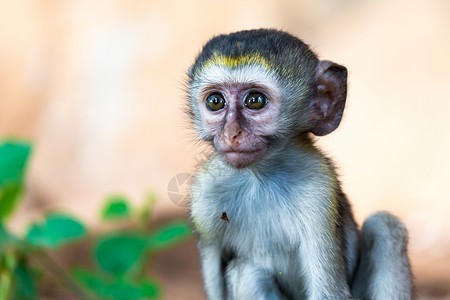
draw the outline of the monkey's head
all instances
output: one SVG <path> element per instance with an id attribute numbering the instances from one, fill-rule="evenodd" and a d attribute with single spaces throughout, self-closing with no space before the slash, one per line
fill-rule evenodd
<path id="1" fill-rule="evenodd" d="M 347 68 L 329 61 L 320 61 L 314 53 L 299 39 L 285 32 L 274 30 L 261 29 L 245 31 L 214 37 L 205 46 L 189 70 L 188 93 L 190 104 L 190 113 L 201 138 L 211 142 L 218 153 L 233 167 L 242 168 L 249 166 L 265 157 L 267 153 L 275 151 L 299 135 L 311 133 L 320 136 L 328 134 L 337 128 L 341 120 L 345 104 L 347 89 Z"/>

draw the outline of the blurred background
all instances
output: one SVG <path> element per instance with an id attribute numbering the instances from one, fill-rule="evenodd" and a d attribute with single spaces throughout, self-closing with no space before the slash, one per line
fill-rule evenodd
<path id="1" fill-rule="evenodd" d="M 154 216 L 155 223 L 174 218 L 185 218 L 187 209 L 168 196 L 168 183 L 179 174 L 194 172 L 195 166 L 204 156 L 204 149 L 194 143 L 195 136 L 183 111 L 186 104 L 183 90 L 186 71 L 205 42 L 214 35 L 245 29 L 266 27 L 286 30 L 301 38 L 323 58 L 345 65 L 349 71 L 349 93 L 343 121 L 336 132 L 320 139 L 319 143 L 338 165 L 344 188 L 352 203 L 359 224 L 373 211 L 388 210 L 397 215 L 406 223 L 410 233 L 410 256 L 421 299 L 450 299 L 450 128 L 450 2 L 446 0 L 388 1 L 321 0 L 317 1 L 295 0 L 202 1 L 146 0 L 11 1 L 1 0 L 0 5 L 0 137 L 18 137 L 32 140 L 34 151 L 28 173 L 26 197 L 11 220 L 11 230 L 18 232 L 50 210 L 63 210 L 76 216 L 92 228 L 99 226 L 98 210 L 105 196 L 114 193 L 124 193 L 138 206 L 146 191 L 153 190 L 158 196 Z M 204 299 L 195 242 L 191 240 L 175 248 L 156 256 L 150 267 L 152 274 L 164 285 L 165 299 Z"/>

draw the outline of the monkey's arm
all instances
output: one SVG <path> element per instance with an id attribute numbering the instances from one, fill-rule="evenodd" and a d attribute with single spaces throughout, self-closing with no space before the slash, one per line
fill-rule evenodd
<path id="1" fill-rule="evenodd" d="M 328 223 L 323 221 L 327 218 L 319 217 L 318 211 L 309 213 L 309 218 L 303 228 L 303 237 L 298 254 L 304 276 L 304 280 L 306 289 L 307 299 L 351 299 L 350 290 L 346 279 L 343 254 L 338 241 L 335 228 Z"/>
<path id="2" fill-rule="evenodd" d="M 286 300 L 287 298 L 281 293 L 275 280 L 275 276 L 272 272 L 261 266 L 259 266 L 253 262 L 247 261 L 244 259 L 233 259 L 228 265 L 226 269 L 227 294 L 230 299 L 253 299 L 276 300 Z"/>
<path id="3" fill-rule="evenodd" d="M 205 285 L 205 289 L 207 294 L 208 299 L 213 300 L 219 300 L 224 299 L 224 284 L 223 280 L 224 276 L 223 272 L 221 268 L 221 252 L 218 246 L 213 244 L 208 244 L 200 240 L 199 245 L 200 256 L 202 265 L 202 272 L 204 280 Z"/>

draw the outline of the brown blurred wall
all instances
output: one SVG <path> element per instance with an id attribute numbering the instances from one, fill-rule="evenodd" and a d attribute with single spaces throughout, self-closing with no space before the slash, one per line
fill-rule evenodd
<path id="1" fill-rule="evenodd" d="M 424 276 L 440 278 L 450 284 L 450 195 L 448 187 L 450 183 L 450 25 L 450 2 L 445 0 L 354 1 L 350 0 L 298 1 L 291 0 L 207 1 L 112 1 L 15 1 L 1 0 L 0 5 L 0 137 L 14 136 L 32 139 L 35 150 L 29 173 L 29 193 L 12 222 L 17 231 L 49 209 L 68 210 L 93 226 L 98 222 L 98 209 L 106 195 L 118 192 L 128 195 L 137 205 L 150 188 L 160 195 L 156 215 L 183 215 L 186 211 L 169 201 L 166 190 L 169 181 L 177 174 L 192 171 L 201 153 L 183 110 L 185 105 L 183 87 L 186 71 L 203 44 L 213 35 L 244 29 L 269 27 L 287 30 L 300 37 L 317 51 L 321 57 L 343 64 L 349 69 L 349 97 L 344 119 L 340 130 L 318 141 L 338 164 L 345 190 L 352 201 L 355 213 L 360 222 L 375 210 L 390 210 L 406 221 L 411 237 L 410 249 L 415 270 Z"/>

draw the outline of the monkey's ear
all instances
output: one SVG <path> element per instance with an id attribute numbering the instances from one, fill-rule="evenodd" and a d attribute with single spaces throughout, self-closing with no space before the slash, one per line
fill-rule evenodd
<path id="1" fill-rule="evenodd" d="M 332 132 L 337 128 L 341 121 L 346 100 L 347 90 L 347 69 L 343 66 L 337 64 L 330 61 L 320 61 L 317 68 L 316 79 L 316 86 L 317 90 L 312 102 L 312 110 L 313 114 L 312 119 L 312 128 L 310 131 L 315 135 L 322 136 Z"/>

